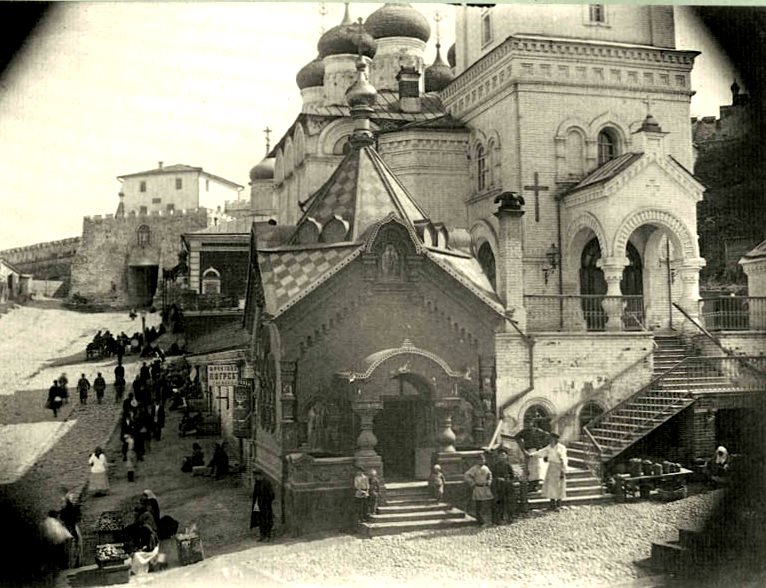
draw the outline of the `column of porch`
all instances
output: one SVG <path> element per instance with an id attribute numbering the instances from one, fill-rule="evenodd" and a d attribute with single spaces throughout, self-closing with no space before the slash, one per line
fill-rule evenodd
<path id="1" fill-rule="evenodd" d="M 382 467 L 382 460 L 375 450 L 378 440 L 374 433 L 374 418 L 378 411 L 383 410 L 383 403 L 374 401 L 357 401 L 352 405 L 352 410 L 359 416 L 360 422 L 360 430 L 357 440 L 357 449 L 355 453 L 355 464 L 364 469 L 376 468 L 382 477 L 384 474 Z"/>
<path id="2" fill-rule="evenodd" d="M 703 258 L 688 258 L 683 260 L 682 265 L 678 267 L 677 271 L 682 283 L 682 292 L 677 304 L 696 321 L 700 323 L 700 310 L 699 303 L 700 299 L 699 288 L 699 270 L 707 264 Z M 683 326 L 683 330 L 695 331 L 697 328 L 690 324 L 689 321 L 684 320 L 680 322 Z"/>
<path id="3" fill-rule="evenodd" d="M 622 298 L 621 283 L 624 269 L 628 264 L 628 258 L 624 257 L 617 257 L 601 258 L 600 263 L 607 286 L 606 298 L 603 300 L 602 305 L 607 316 L 606 331 L 621 331 L 623 328 L 622 320 L 624 304 Z"/>

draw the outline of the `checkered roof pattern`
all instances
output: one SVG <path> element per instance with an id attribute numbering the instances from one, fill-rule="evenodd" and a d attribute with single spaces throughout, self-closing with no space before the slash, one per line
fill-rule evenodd
<path id="1" fill-rule="evenodd" d="M 258 253 L 259 260 L 266 298 L 267 311 L 275 317 L 282 313 L 322 283 L 362 251 L 359 245 L 352 246 L 309 249 L 262 251 Z"/>

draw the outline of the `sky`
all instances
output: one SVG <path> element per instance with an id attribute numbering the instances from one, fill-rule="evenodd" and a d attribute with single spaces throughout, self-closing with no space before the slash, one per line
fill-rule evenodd
<path id="1" fill-rule="evenodd" d="M 320 3 L 207 3 L 155 2 L 91 3 L 67 2 L 58 4 L 27 43 L 0 84 L 0 249 L 81 235 L 82 216 L 115 213 L 120 187 L 117 176 L 158 167 L 156 163 L 193 165 L 247 187 L 249 169 L 263 158 L 265 151 L 264 127 L 273 128 L 272 141 L 281 137 L 300 111 L 301 101 L 294 74 L 314 57 L 322 25 L 326 30 L 342 21 L 343 3 L 325 3 L 326 14 L 322 16 Z M 692 116 L 718 115 L 719 104 L 730 104 L 729 85 L 737 72 L 688 7 L 676 7 L 677 48 L 703 50 L 692 74 Z M 444 52 L 454 42 L 454 8 L 447 4 L 416 3 L 417 9 L 431 21 L 432 34 L 425 60 L 432 63 L 435 53 L 436 11 L 442 16 L 439 27 Z M 351 3 L 351 18 L 365 17 L 382 5 L 375 3 Z"/>

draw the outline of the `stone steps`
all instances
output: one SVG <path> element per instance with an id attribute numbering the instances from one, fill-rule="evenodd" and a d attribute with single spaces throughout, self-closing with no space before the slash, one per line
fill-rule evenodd
<path id="1" fill-rule="evenodd" d="M 398 534 L 406 532 L 429 530 L 438 530 L 460 528 L 473 526 L 477 524 L 476 519 L 464 513 L 462 518 L 431 519 L 410 521 L 367 522 L 359 523 L 358 527 L 358 531 L 361 536 L 369 538 L 386 535 Z"/>
<path id="2" fill-rule="evenodd" d="M 461 519 L 465 517 L 465 511 L 444 504 L 441 508 L 428 510 L 415 510 L 407 512 L 397 512 L 383 511 L 379 510 L 377 514 L 371 515 L 369 522 L 374 523 L 397 522 L 406 522 L 432 520 Z"/>

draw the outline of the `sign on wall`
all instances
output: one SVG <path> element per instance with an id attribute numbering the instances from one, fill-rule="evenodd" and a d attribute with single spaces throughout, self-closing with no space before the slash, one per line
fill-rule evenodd
<path id="1" fill-rule="evenodd" d="M 236 386 L 239 382 L 239 367 L 235 364 L 215 364 L 207 366 L 207 383 L 209 387 L 214 386 Z"/>
<path id="2" fill-rule="evenodd" d="M 234 387 L 233 433 L 235 437 L 247 438 L 251 436 L 251 406 L 252 390 L 251 381 L 247 381 Z"/>

